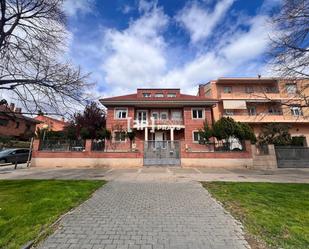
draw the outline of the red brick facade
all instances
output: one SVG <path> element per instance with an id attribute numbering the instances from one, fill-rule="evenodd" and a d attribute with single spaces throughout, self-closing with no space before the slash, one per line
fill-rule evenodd
<path id="1" fill-rule="evenodd" d="M 36 129 L 38 128 L 43 129 L 41 128 L 47 127 L 48 130 L 55 131 L 62 131 L 68 123 L 63 120 L 60 120 L 46 116 L 42 115 L 38 115 L 40 116 L 35 117 L 35 120 L 37 120 L 41 122 L 42 123 L 37 124 Z"/>
<path id="2" fill-rule="evenodd" d="M 6 136 L 13 137 L 17 139 L 27 139 L 30 137 L 34 136 L 35 130 L 35 126 L 40 122 L 21 114 L 21 109 L 16 107 L 12 104 L 13 105 L 9 106 L 4 105 L 0 106 L 0 136 Z"/>

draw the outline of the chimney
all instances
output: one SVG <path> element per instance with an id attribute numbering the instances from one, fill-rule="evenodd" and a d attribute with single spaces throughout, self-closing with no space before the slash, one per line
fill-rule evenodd
<path id="1" fill-rule="evenodd" d="M 204 84 L 201 84 L 199 85 L 198 96 L 203 97 L 205 97 L 205 88 Z"/>
<path id="2" fill-rule="evenodd" d="M 21 113 L 22 109 L 23 108 L 17 108 L 16 106 L 15 111 L 15 113 Z"/>
<path id="3" fill-rule="evenodd" d="M 15 109 L 15 104 L 14 103 L 10 103 L 10 107 L 9 107 L 11 111 L 14 111 Z"/>
<path id="4" fill-rule="evenodd" d="M 62 122 L 66 122 L 65 121 L 64 117 L 61 118 Z"/>

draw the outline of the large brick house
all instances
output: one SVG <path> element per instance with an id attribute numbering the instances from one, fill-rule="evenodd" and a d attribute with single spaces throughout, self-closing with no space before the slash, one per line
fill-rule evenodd
<path id="1" fill-rule="evenodd" d="M 26 116 L 21 113 L 22 112 L 21 108 L 15 108 L 14 104 L 9 105 L 11 106 L 5 105 L 0 105 L 0 136 L 8 136 L 17 139 L 27 139 L 33 136 L 34 136 L 35 130 L 36 125 L 40 123 L 40 121 L 38 121 L 32 118 Z"/>
<path id="2" fill-rule="evenodd" d="M 149 156 L 145 157 L 147 165 L 147 158 L 154 159 L 154 161 L 148 160 L 149 164 L 159 164 L 158 156 L 150 154 L 160 151 L 161 163 L 173 163 L 171 159 L 178 159 L 177 154 L 178 141 L 182 141 L 186 147 L 194 147 L 198 146 L 199 138 L 199 131 L 203 126 L 206 121 L 210 126 L 213 122 L 212 107 L 217 100 L 205 98 L 202 93 L 201 96 L 182 94 L 179 89 L 137 89 L 137 93 L 126 95 L 101 99 L 100 101 L 107 109 L 107 117 L 106 126 L 112 133 L 112 141 L 125 144 L 126 141 L 125 132 L 134 131 L 136 135 L 135 141 L 138 143 L 142 142 L 144 145 L 144 154 Z M 165 153 L 175 153 L 175 157 L 163 155 Z M 167 157 L 170 162 L 164 161 Z"/>

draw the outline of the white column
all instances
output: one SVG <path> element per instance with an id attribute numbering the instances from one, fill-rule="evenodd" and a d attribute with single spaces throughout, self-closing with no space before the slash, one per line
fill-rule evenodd
<path id="1" fill-rule="evenodd" d="M 174 128 L 171 128 L 170 131 L 170 140 L 173 141 L 174 141 Z"/>
<path id="2" fill-rule="evenodd" d="M 145 127 L 145 141 L 148 141 L 148 127 Z"/>

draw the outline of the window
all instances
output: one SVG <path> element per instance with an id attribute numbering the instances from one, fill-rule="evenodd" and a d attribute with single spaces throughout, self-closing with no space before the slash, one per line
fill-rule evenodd
<path id="1" fill-rule="evenodd" d="M 200 132 L 196 131 L 194 131 L 193 134 L 193 142 L 194 142 L 198 143 L 201 139 Z"/>
<path id="2" fill-rule="evenodd" d="M 155 96 L 156 97 L 160 98 L 165 96 L 164 95 L 163 93 L 156 93 Z"/>
<path id="3" fill-rule="evenodd" d="M 172 116 L 172 120 L 182 120 L 182 112 L 180 111 L 172 111 L 171 116 Z"/>
<path id="4" fill-rule="evenodd" d="M 159 116 L 159 113 L 158 112 L 154 112 L 153 111 L 152 116 L 154 119 L 154 120 L 158 120 Z"/>
<path id="5" fill-rule="evenodd" d="M 138 112 L 137 110 L 137 119 L 140 121 L 146 121 L 147 119 L 147 111 L 143 111 L 139 110 Z"/>
<path id="6" fill-rule="evenodd" d="M 151 97 L 151 94 L 149 93 L 143 93 L 143 97 L 147 98 Z"/>
<path id="7" fill-rule="evenodd" d="M 270 106 L 268 109 L 268 113 L 272 115 L 281 115 L 281 112 L 279 107 L 275 106 Z"/>
<path id="8" fill-rule="evenodd" d="M 20 124 L 19 122 L 16 122 L 16 124 L 15 128 L 18 129 Z"/>
<path id="9" fill-rule="evenodd" d="M 122 109 L 118 108 L 120 109 L 116 109 L 115 114 L 116 119 L 126 119 L 127 117 L 127 109 Z"/>
<path id="10" fill-rule="evenodd" d="M 233 116 L 234 115 L 234 111 L 230 109 L 225 109 L 224 111 L 224 115 L 229 116 Z"/>
<path id="11" fill-rule="evenodd" d="M 245 88 L 245 92 L 248 93 L 253 93 L 254 92 L 254 88 L 251 86 L 246 86 Z"/>
<path id="12" fill-rule="evenodd" d="M 232 87 L 230 86 L 224 86 L 223 88 L 223 92 L 226 93 L 232 93 Z"/>
<path id="13" fill-rule="evenodd" d="M 268 93 L 277 93 L 278 91 L 276 87 L 265 87 L 265 92 Z"/>
<path id="14" fill-rule="evenodd" d="M 0 119 L 0 126 L 7 126 L 7 125 L 9 121 L 5 119 Z"/>
<path id="15" fill-rule="evenodd" d="M 195 119 L 202 119 L 204 116 L 204 110 L 202 109 L 192 109 L 192 118 Z"/>
<path id="16" fill-rule="evenodd" d="M 176 97 L 176 93 L 169 93 L 168 92 L 167 97 L 174 98 Z"/>
<path id="17" fill-rule="evenodd" d="M 300 106 L 292 106 L 290 107 L 291 113 L 293 116 L 302 116 L 303 115 L 302 110 Z"/>
<path id="18" fill-rule="evenodd" d="M 117 142 L 121 142 L 125 141 L 125 132 L 116 132 L 114 133 L 115 135 L 115 141 Z"/>
<path id="19" fill-rule="evenodd" d="M 248 113 L 251 117 L 252 116 L 256 115 L 256 107 L 254 106 L 249 106 L 248 109 Z"/>
<path id="20" fill-rule="evenodd" d="M 168 113 L 166 112 L 161 112 L 160 115 L 160 119 L 163 120 L 167 120 L 168 118 Z"/>
<path id="21" fill-rule="evenodd" d="M 295 94 L 297 91 L 297 85 L 294 83 L 288 83 L 285 85 L 286 91 L 288 94 Z"/>

